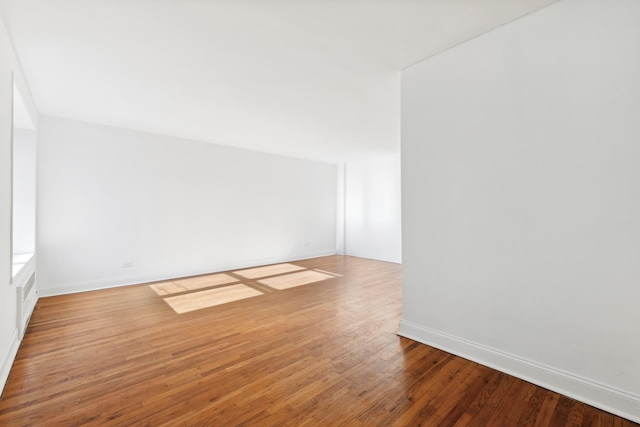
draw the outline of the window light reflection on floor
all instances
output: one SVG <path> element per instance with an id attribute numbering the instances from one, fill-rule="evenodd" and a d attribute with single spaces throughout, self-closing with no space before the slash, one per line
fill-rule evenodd
<path id="1" fill-rule="evenodd" d="M 149 286 L 160 296 L 192 291 L 215 286 L 224 285 L 241 281 L 239 279 L 224 273 L 218 273 L 209 275 L 199 276 L 157 283 Z"/>
<path id="2" fill-rule="evenodd" d="M 312 270 L 306 270 L 299 272 L 271 277 L 260 280 L 258 282 L 276 289 L 281 290 L 313 283 L 333 278 L 336 276 Z"/>
<path id="3" fill-rule="evenodd" d="M 305 270 L 305 268 L 293 264 L 285 263 L 279 264 L 236 271 L 233 273 L 248 279 L 252 279 L 283 274 L 288 273 L 295 271 Z"/>
<path id="4" fill-rule="evenodd" d="M 282 263 L 274 265 L 252 268 L 230 272 L 205 275 L 172 280 L 149 285 L 176 313 L 180 314 L 257 296 L 265 293 L 297 287 L 340 277 L 342 275 L 319 269 L 309 269 L 289 263 Z"/>
<path id="5" fill-rule="evenodd" d="M 243 299 L 254 297 L 262 294 L 262 292 L 243 284 L 236 284 L 217 288 L 164 298 L 164 300 L 175 312 L 179 314 L 226 303 Z"/>

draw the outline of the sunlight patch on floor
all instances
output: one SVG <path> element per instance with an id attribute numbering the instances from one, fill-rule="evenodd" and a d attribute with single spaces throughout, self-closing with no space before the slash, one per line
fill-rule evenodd
<path id="1" fill-rule="evenodd" d="M 310 269 L 289 263 L 282 263 L 273 265 L 219 273 L 183 278 L 150 284 L 149 287 L 169 305 L 176 313 L 180 314 L 224 304 L 269 293 L 324 281 L 342 276 L 343 275 L 319 269 Z"/>
<path id="2" fill-rule="evenodd" d="M 260 283 L 271 287 L 280 290 L 286 289 L 309 284 L 319 282 L 325 280 L 334 278 L 336 276 L 312 270 L 303 271 L 289 274 L 266 278 L 258 281 Z"/>
<path id="3" fill-rule="evenodd" d="M 164 298 L 164 300 L 175 312 L 179 314 L 240 300 L 257 296 L 263 293 L 243 284 L 237 284 L 187 294 Z"/>
<path id="4" fill-rule="evenodd" d="M 248 279 L 253 279 L 262 277 L 278 275 L 288 273 L 295 271 L 305 270 L 305 268 L 293 264 L 285 263 L 279 264 L 236 271 L 233 273 Z"/>
<path id="5" fill-rule="evenodd" d="M 154 284 L 149 286 L 160 296 L 192 291 L 205 288 L 239 282 L 240 280 L 224 273 L 218 273 L 209 275 L 199 276 L 181 279 Z"/>

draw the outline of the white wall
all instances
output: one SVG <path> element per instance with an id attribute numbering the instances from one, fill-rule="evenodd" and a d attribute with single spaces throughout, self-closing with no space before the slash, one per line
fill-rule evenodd
<path id="1" fill-rule="evenodd" d="M 315 162 L 49 117 L 41 117 L 39 130 L 38 169 L 38 276 L 41 296 L 133 283 L 335 253 L 336 195 L 336 165 Z M 123 267 L 124 262 L 133 262 L 133 267 Z"/>
<path id="2" fill-rule="evenodd" d="M 35 118 L 37 114 L 22 72 L 14 52 L 2 19 L 0 19 L 0 391 L 4 386 L 19 345 L 16 317 L 16 288 L 11 282 L 11 261 L 12 257 L 11 238 L 12 223 L 11 218 L 11 200 L 12 178 L 11 174 L 12 144 L 12 109 L 13 74 L 20 89 L 29 113 Z"/>
<path id="3" fill-rule="evenodd" d="M 346 253 L 346 208 L 346 165 L 343 163 L 337 165 L 337 177 L 336 200 L 336 254 L 341 255 L 345 255 Z"/>
<path id="4" fill-rule="evenodd" d="M 346 187 L 345 195 L 346 251 L 348 255 L 398 263 L 402 261 L 401 240 L 401 210 L 400 155 L 391 155 L 347 164 L 345 173 Z"/>
<path id="5" fill-rule="evenodd" d="M 34 253 L 35 249 L 36 200 L 36 130 L 16 128 L 13 135 L 13 154 L 14 160 L 13 169 L 14 173 L 13 184 L 13 252 L 21 254 Z"/>
<path id="6" fill-rule="evenodd" d="M 565 0 L 431 58 L 403 72 L 402 106 L 403 252 L 403 317 L 400 334 L 458 353 L 640 422 L 640 43 L 640 2 L 633 0 Z"/>

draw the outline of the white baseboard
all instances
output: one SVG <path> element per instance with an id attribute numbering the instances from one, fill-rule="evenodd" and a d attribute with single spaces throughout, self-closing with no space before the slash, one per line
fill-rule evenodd
<path id="1" fill-rule="evenodd" d="M 2 394 L 5 385 L 9 376 L 11 368 L 15 359 L 19 346 L 20 342 L 18 339 L 18 333 L 17 329 L 13 329 L 10 340 L 2 356 L 1 363 L 2 369 L 0 372 L 0 395 Z"/>
<path id="2" fill-rule="evenodd" d="M 514 376 L 547 389 L 551 390 L 622 417 L 640 423 L 640 397 L 578 376 L 516 356 L 509 354 L 440 332 L 425 327 L 405 320 L 401 320 L 398 335 L 426 344 Z"/>
<path id="3" fill-rule="evenodd" d="M 345 255 L 360 258 L 392 263 L 397 264 L 402 264 L 402 262 L 401 257 L 394 257 L 390 258 L 377 256 L 378 257 L 374 257 L 369 254 L 364 254 L 356 252 L 348 251 L 348 250 L 343 254 Z"/>
<path id="4" fill-rule="evenodd" d="M 282 257 L 276 257 L 241 261 L 233 263 L 220 264 L 199 270 L 181 271 L 177 271 L 153 275 L 132 276 L 63 284 L 57 284 L 50 286 L 45 286 L 40 282 L 38 286 L 38 291 L 39 297 L 44 297 L 76 293 L 111 288 L 152 282 L 199 275 L 253 267 L 278 263 L 291 262 L 307 259 L 333 255 L 335 255 L 335 251 L 328 251 L 319 253 Z"/>

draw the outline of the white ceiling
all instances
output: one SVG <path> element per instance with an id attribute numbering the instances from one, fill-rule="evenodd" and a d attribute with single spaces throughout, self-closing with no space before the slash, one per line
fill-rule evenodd
<path id="1" fill-rule="evenodd" d="M 549 0 L 137 0 L 0 0 L 0 6 L 40 113 L 210 142 L 331 162 L 344 162 L 400 150 L 400 70 L 436 53 L 555 1 Z"/>

